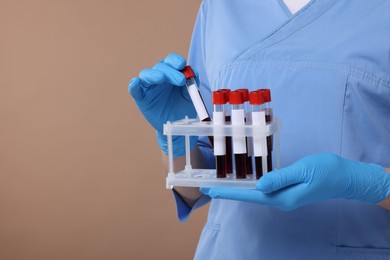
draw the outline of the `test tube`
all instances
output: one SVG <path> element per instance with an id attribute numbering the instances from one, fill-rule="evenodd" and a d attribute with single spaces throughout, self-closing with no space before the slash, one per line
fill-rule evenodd
<path id="1" fill-rule="evenodd" d="M 216 178 L 226 178 L 227 171 L 227 167 L 226 148 L 225 142 L 226 140 L 222 130 L 217 133 L 217 128 L 215 128 L 214 143 L 214 153 L 216 160 Z M 216 126 L 220 126 L 225 124 L 225 111 L 224 106 L 226 102 L 225 94 L 223 92 L 215 91 L 212 94 L 212 101 L 214 106 L 213 119 L 213 124 Z"/>
<path id="2" fill-rule="evenodd" d="M 230 136 L 226 136 L 226 158 L 227 156 L 226 164 L 226 170 L 228 174 L 229 174 L 233 173 L 232 144 L 232 137 Z M 229 89 L 220 89 L 217 91 L 224 93 L 225 97 L 226 104 L 225 105 L 225 121 L 226 123 L 230 123 L 231 122 L 230 109 L 228 102 L 229 102 L 229 94 L 231 90 Z"/>
<path id="3" fill-rule="evenodd" d="M 260 89 L 257 91 L 261 92 L 264 98 L 265 103 L 264 104 L 266 123 L 271 123 L 273 120 L 273 111 L 270 105 L 271 99 L 271 94 L 270 89 Z M 267 137 L 267 148 L 268 152 L 267 159 L 267 164 L 268 168 L 266 169 L 271 172 L 273 168 L 272 163 L 273 140 L 273 135 Z"/>
<path id="4" fill-rule="evenodd" d="M 250 92 L 250 103 L 252 107 L 251 117 L 252 119 L 252 125 L 257 126 L 266 126 L 266 118 L 265 111 L 263 106 L 264 102 L 265 104 L 264 97 L 261 92 L 257 91 Z M 255 160 L 256 176 L 257 180 L 258 179 L 263 176 L 264 170 L 267 170 L 267 166 L 263 164 L 263 159 L 265 164 L 267 164 L 267 162 L 263 156 L 267 156 L 267 147 L 266 138 L 263 138 L 255 136 L 253 138 L 253 152 Z"/>
<path id="5" fill-rule="evenodd" d="M 186 79 L 186 83 L 187 89 L 193 103 L 198 116 L 201 122 L 202 121 L 211 121 L 210 117 L 207 110 L 203 100 L 199 91 L 199 89 L 195 79 L 195 74 L 190 66 L 186 66 L 181 72 L 183 73 Z"/>
<path id="6" fill-rule="evenodd" d="M 242 179 L 246 178 L 246 156 L 247 158 L 245 136 L 234 128 L 236 126 L 245 126 L 245 120 L 244 107 L 243 102 L 244 104 L 242 93 L 238 91 L 232 91 L 229 95 L 229 102 L 232 106 L 231 111 L 231 117 L 232 125 L 234 133 L 238 133 L 237 135 L 233 134 L 233 148 L 235 161 L 236 179 Z"/>
<path id="7" fill-rule="evenodd" d="M 184 74 L 184 75 L 186 79 L 186 83 L 187 89 L 194 106 L 200 121 L 206 122 L 210 122 L 211 120 L 205 105 L 202 97 L 199 91 L 199 89 L 195 79 L 195 74 L 191 67 L 190 66 L 186 66 L 185 68 L 180 71 Z M 212 136 L 208 136 L 211 145 L 213 145 L 213 138 Z"/>
<path id="8" fill-rule="evenodd" d="M 241 88 L 243 89 L 237 89 L 237 91 L 241 92 L 243 96 L 244 101 L 244 105 L 245 121 L 247 124 L 251 124 L 251 114 L 249 111 L 248 105 L 249 99 L 249 90 L 245 88 Z M 247 174 L 251 174 L 253 173 L 252 160 L 252 148 L 251 150 L 252 139 L 251 137 L 247 137 L 246 139 L 247 153 L 246 164 Z"/>

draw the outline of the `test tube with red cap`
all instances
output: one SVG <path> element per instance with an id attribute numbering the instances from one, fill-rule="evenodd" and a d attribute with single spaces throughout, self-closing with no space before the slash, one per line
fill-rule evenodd
<path id="1" fill-rule="evenodd" d="M 216 178 L 226 178 L 227 171 L 227 167 L 226 148 L 225 142 L 226 142 L 225 136 L 222 129 L 218 133 L 218 128 L 214 128 L 214 153 L 216 160 Z M 220 126 L 225 124 L 225 109 L 224 107 L 226 103 L 226 96 L 223 92 L 217 91 L 212 92 L 212 101 L 214 106 L 213 119 L 213 126 Z"/>
<path id="2" fill-rule="evenodd" d="M 249 111 L 248 105 L 249 101 L 249 90 L 245 88 L 241 88 L 243 89 L 239 89 L 235 90 L 238 91 L 242 93 L 244 101 L 245 121 L 248 124 L 252 123 L 251 122 L 251 114 Z M 252 160 L 252 151 L 251 147 L 252 139 L 251 137 L 247 137 L 246 140 L 247 149 L 247 153 L 246 164 L 247 174 L 251 174 L 253 173 Z"/>
<path id="3" fill-rule="evenodd" d="M 267 147 L 266 138 L 255 136 L 253 138 L 253 153 L 255 160 L 256 178 L 258 179 L 263 176 L 264 171 L 267 171 L 267 163 L 266 159 L 267 153 Z M 266 126 L 266 119 L 265 110 L 263 106 L 265 102 L 264 97 L 260 91 L 254 91 L 250 93 L 250 103 L 252 107 L 251 117 L 252 119 L 252 125 L 257 126 Z M 264 165 L 263 163 L 264 160 Z"/>
<path id="4" fill-rule="evenodd" d="M 181 72 L 183 73 L 186 79 L 186 83 L 187 89 L 194 106 L 200 121 L 206 122 L 210 122 L 211 120 L 205 105 L 202 97 L 199 91 L 199 89 L 195 79 L 195 74 L 191 67 L 190 66 L 186 66 Z M 210 136 L 208 138 L 210 142 L 211 145 L 213 145 L 213 138 L 214 137 Z"/>
<path id="5" fill-rule="evenodd" d="M 193 103 L 198 116 L 201 122 L 202 121 L 211 121 L 210 117 L 207 110 L 203 100 L 199 91 L 199 89 L 195 79 L 195 74 L 191 67 L 190 66 L 186 66 L 181 72 L 183 73 L 186 79 L 186 83 L 187 89 Z"/>
<path id="6" fill-rule="evenodd" d="M 273 111 L 270 105 L 271 99 L 271 93 L 270 89 L 260 89 L 256 91 L 258 91 L 262 93 L 264 100 L 264 107 L 266 115 L 266 119 L 267 123 L 272 122 L 273 120 Z"/>
<path id="7" fill-rule="evenodd" d="M 246 165 L 247 152 L 246 147 L 246 140 L 245 135 L 239 134 L 235 135 L 233 131 L 233 148 L 235 161 L 236 177 L 238 179 L 242 179 L 246 178 L 246 172 L 247 174 Z M 229 95 L 229 102 L 231 105 L 231 116 L 232 126 L 245 126 L 244 100 L 241 92 L 237 91 L 232 91 Z"/>
<path id="8" fill-rule="evenodd" d="M 232 137 L 230 136 L 226 136 L 226 152 L 227 162 L 226 169 L 228 174 L 229 174 L 233 173 L 232 144 Z M 219 89 L 218 91 L 223 93 L 225 96 L 225 102 L 226 100 L 225 109 L 225 121 L 226 123 L 230 123 L 231 121 L 230 111 L 230 107 L 228 103 L 229 101 L 229 93 L 232 91 L 229 89 Z"/>
<path id="9" fill-rule="evenodd" d="M 270 89 L 259 89 L 258 91 L 262 93 L 265 102 L 264 105 L 266 120 L 267 123 L 271 123 L 273 120 L 273 111 L 270 105 L 271 99 L 271 93 Z M 268 152 L 267 159 L 268 171 L 272 171 L 273 168 L 272 163 L 273 140 L 273 138 L 272 136 L 268 136 L 267 139 L 267 146 Z"/>

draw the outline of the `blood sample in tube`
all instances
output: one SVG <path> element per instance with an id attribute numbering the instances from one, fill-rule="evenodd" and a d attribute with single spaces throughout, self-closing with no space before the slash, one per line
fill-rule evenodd
<path id="1" fill-rule="evenodd" d="M 273 120 L 273 111 L 270 105 L 271 99 L 271 94 L 270 89 L 259 89 L 259 92 L 261 92 L 264 98 L 265 103 L 264 108 L 265 109 L 266 121 L 267 123 L 271 123 Z M 267 164 L 268 168 L 267 169 L 268 171 L 272 171 L 273 168 L 272 163 L 273 140 L 273 136 L 272 135 L 267 137 L 267 147 L 268 151 L 267 160 Z"/>
<path id="2" fill-rule="evenodd" d="M 227 173 L 229 174 L 233 173 L 233 166 L 232 147 L 232 137 L 230 136 L 226 136 L 226 145 L 227 169 Z M 231 122 L 230 111 L 230 105 L 228 104 L 229 100 L 229 97 L 230 89 L 220 89 L 217 91 L 224 93 L 225 97 L 226 104 L 225 105 L 225 121 L 226 123 L 230 123 Z"/>
<path id="3" fill-rule="evenodd" d="M 251 123 L 251 120 L 248 106 L 249 98 L 249 90 L 245 88 L 241 88 L 243 89 L 239 89 L 235 90 L 238 91 L 242 93 L 244 101 L 245 121 L 247 123 Z M 251 139 L 253 138 L 246 138 L 247 152 L 246 164 L 247 174 L 251 174 L 253 173 L 252 160 L 252 149 L 250 149 Z"/>
<path id="4" fill-rule="evenodd" d="M 216 178 L 226 178 L 227 169 L 226 162 L 227 158 L 226 157 L 226 147 L 225 143 L 226 141 L 225 136 L 222 130 L 215 127 L 214 130 L 214 154 L 216 158 Z M 226 101 L 225 95 L 223 92 L 215 91 L 212 94 L 212 102 L 214 106 L 213 119 L 213 126 L 221 126 L 225 124 L 225 113 L 224 108 Z"/>
<path id="5" fill-rule="evenodd" d="M 244 103 L 242 95 L 239 91 L 232 91 L 229 95 L 229 102 L 231 105 L 231 118 L 233 130 L 236 134 L 233 133 L 233 152 L 234 150 L 236 177 L 238 179 L 242 179 L 246 178 L 246 172 L 247 174 L 246 165 L 246 159 L 247 155 L 246 146 L 245 136 L 237 130 L 237 127 L 235 131 L 233 127 L 245 126 L 245 119 L 244 108 L 243 103 Z"/>
<path id="6" fill-rule="evenodd" d="M 264 98 L 261 92 L 257 91 L 250 92 L 250 103 L 252 107 L 252 125 L 257 126 L 265 126 L 266 122 L 265 111 L 263 105 L 265 103 Z M 263 155 L 265 156 L 267 153 L 266 142 L 266 138 L 257 137 L 253 137 L 253 154 L 255 159 L 256 177 L 258 179 L 263 176 L 263 162 L 262 164 Z"/>
<path id="7" fill-rule="evenodd" d="M 199 91 L 199 89 L 195 79 L 195 74 L 191 67 L 190 66 L 186 66 L 181 72 L 183 73 L 186 79 L 186 84 L 188 92 L 193 103 L 198 116 L 200 120 L 201 121 L 206 122 L 210 122 L 211 120 L 205 105 L 202 97 Z M 208 136 L 209 140 L 211 144 L 212 146 L 213 144 L 213 136 Z"/>
<path id="8" fill-rule="evenodd" d="M 236 170 L 236 178 L 239 179 L 245 179 L 246 177 L 246 157 L 247 157 L 246 153 L 244 154 L 234 154 Z"/>
<path id="9" fill-rule="evenodd" d="M 194 105 L 196 111 L 201 122 L 202 121 L 211 121 L 210 117 L 207 110 L 203 100 L 199 91 L 199 89 L 195 79 L 195 74 L 190 66 L 186 66 L 181 72 L 183 73 L 186 79 L 186 84 L 188 92 Z"/>

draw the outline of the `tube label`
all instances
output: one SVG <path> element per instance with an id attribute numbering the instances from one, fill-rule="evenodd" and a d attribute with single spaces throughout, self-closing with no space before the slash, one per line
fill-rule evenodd
<path id="1" fill-rule="evenodd" d="M 245 122 L 244 109 L 233 109 L 231 112 L 231 118 L 233 129 L 232 128 L 233 136 L 232 135 L 233 143 L 233 148 L 234 154 L 241 154 L 246 153 L 246 143 L 245 132 L 243 128 L 236 128 L 233 126 L 245 126 Z"/>
<path id="2" fill-rule="evenodd" d="M 192 84 L 186 87 L 188 91 L 197 113 L 200 120 L 201 121 L 209 117 L 208 113 L 205 106 L 201 96 L 196 85 L 197 84 Z"/>
<path id="3" fill-rule="evenodd" d="M 254 135 L 253 140 L 253 148 L 254 156 L 267 156 L 267 147 L 266 136 L 262 137 Z M 266 120 L 265 111 L 259 111 L 257 112 L 252 112 L 252 125 L 257 126 L 266 126 Z"/>
<path id="4" fill-rule="evenodd" d="M 225 123 L 225 115 L 223 111 L 219 112 L 214 111 L 213 114 L 214 135 L 214 155 L 218 156 L 219 155 L 226 155 L 226 146 L 225 142 L 226 140 L 223 129 L 217 126 L 223 126 Z"/>

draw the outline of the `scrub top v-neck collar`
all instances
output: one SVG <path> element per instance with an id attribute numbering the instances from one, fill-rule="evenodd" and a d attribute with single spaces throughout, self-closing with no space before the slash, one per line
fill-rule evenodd
<path id="1" fill-rule="evenodd" d="M 285 0 L 278 0 L 278 2 L 281 8 L 287 16 L 288 17 L 292 17 L 290 16 L 294 15 L 287 6 L 285 2 L 283 1 Z"/>
<path id="2" fill-rule="evenodd" d="M 289 15 L 288 19 L 282 23 L 279 27 L 264 38 L 238 54 L 232 61 L 232 63 L 243 61 L 250 59 L 255 55 L 268 47 L 273 45 L 284 40 L 297 31 L 303 27 L 308 25 L 317 19 L 340 0 L 312 0 L 300 10 L 294 14 L 289 11 L 283 0 L 278 0 L 281 8 L 287 12 L 288 10 Z"/>
<path id="3" fill-rule="evenodd" d="M 287 16 L 291 16 L 298 12 L 300 10 L 310 2 L 311 0 L 289 0 L 278 0 L 279 4 L 283 10 L 287 15 Z"/>

